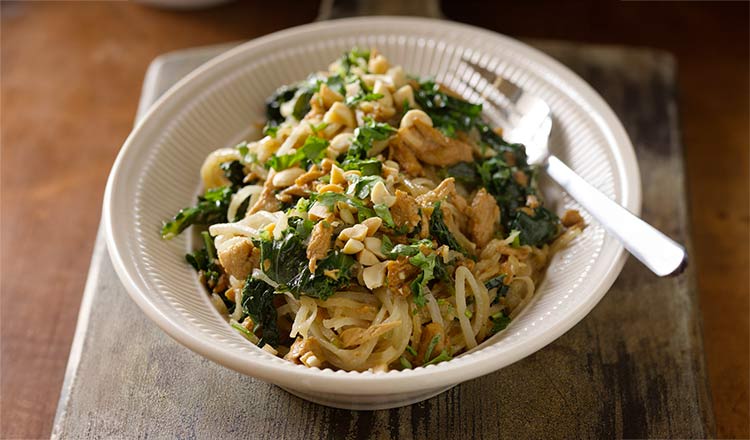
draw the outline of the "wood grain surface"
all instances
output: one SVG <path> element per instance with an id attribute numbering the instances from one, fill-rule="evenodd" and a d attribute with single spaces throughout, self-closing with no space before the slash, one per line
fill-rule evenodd
<path id="1" fill-rule="evenodd" d="M 121 2 L 74 3 L 2 3 L 0 87 L 2 162 L 1 291 L 0 331 L 2 336 L 0 437 L 39 438 L 49 434 L 96 230 L 104 181 L 115 154 L 131 127 L 144 70 L 155 55 L 178 48 L 247 39 L 313 19 L 318 6 L 312 2 L 275 1 L 266 3 L 236 2 L 219 8 L 197 12 L 169 12 Z M 686 149 L 694 251 L 692 263 L 697 267 L 709 375 L 711 383 L 719 437 L 748 437 L 748 129 L 748 4 L 691 3 L 538 2 L 499 6 L 492 2 L 461 1 L 442 5 L 446 16 L 519 37 L 561 38 L 580 41 L 651 46 L 668 50 L 676 54 L 680 75 L 680 112 Z"/>

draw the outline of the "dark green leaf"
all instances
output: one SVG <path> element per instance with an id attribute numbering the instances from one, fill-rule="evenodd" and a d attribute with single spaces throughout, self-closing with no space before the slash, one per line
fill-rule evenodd
<path id="1" fill-rule="evenodd" d="M 454 250 L 460 252 L 465 253 L 465 250 L 460 246 L 455 238 L 446 225 L 444 220 L 440 202 L 436 202 L 429 221 L 429 227 L 430 233 L 437 241 L 440 245 L 445 245 Z"/>
<path id="2" fill-rule="evenodd" d="M 461 183 L 468 189 L 472 189 L 482 185 L 482 180 L 475 163 L 464 162 L 460 162 L 447 168 L 447 175 L 455 178 L 456 181 Z"/>
<path id="3" fill-rule="evenodd" d="M 232 186 L 241 186 L 243 182 L 245 176 L 244 171 L 244 167 L 240 161 L 234 160 L 235 161 L 225 162 L 220 165 L 220 166 L 228 180 L 231 182 Z"/>
<path id="4" fill-rule="evenodd" d="M 511 322 L 511 318 L 503 312 L 499 312 L 491 316 L 491 321 L 493 322 L 493 326 L 490 331 L 490 335 L 493 335 L 505 329 Z"/>
<path id="5" fill-rule="evenodd" d="M 274 288 L 263 281 L 250 277 L 248 277 L 243 288 L 242 297 L 242 305 L 244 312 L 248 314 L 256 325 L 259 325 L 262 332 L 262 340 L 257 344 L 261 347 L 266 344 L 276 347 L 279 342 L 279 332 L 277 326 L 277 309 L 273 306 Z"/>
<path id="6" fill-rule="evenodd" d="M 192 225 L 199 225 L 206 226 L 227 221 L 226 214 L 233 190 L 228 187 L 220 187 L 208 190 L 204 195 L 198 197 L 198 202 L 196 206 L 182 209 L 170 220 L 165 222 L 161 230 L 162 239 L 170 239 L 178 235 L 188 227 Z"/>
<path id="7" fill-rule="evenodd" d="M 520 231 L 519 240 L 522 245 L 540 246 L 551 241 L 557 235 L 559 219 L 552 212 L 542 207 L 540 207 L 534 210 L 534 217 L 530 216 L 522 211 L 518 211 L 511 224 L 512 229 L 516 229 Z"/>
<path id="8" fill-rule="evenodd" d="M 280 108 L 282 104 L 293 99 L 299 87 L 297 84 L 293 86 L 283 86 L 276 90 L 266 101 L 266 118 L 271 126 L 275 126 L 281 124 L 286 119 L 281 115 Z"/>
<path id="9" fill-rule="evenodd" d="M 362 176 L 380 176 L 382 169 L 382 164 L 379 160 L 375 159 L 360 160 L 357 159 L 353 160 L 349 160 L 343 163 L 343 170 L 359 170 Z"/>

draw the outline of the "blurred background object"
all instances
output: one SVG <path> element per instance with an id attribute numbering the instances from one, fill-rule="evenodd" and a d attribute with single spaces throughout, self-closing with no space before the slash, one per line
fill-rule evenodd
<path id="1" fill-rule="evenodd" d="M 234 1 L 198 10 L 173 10 L 126 2 L 0 2 L 0 61 L 1 227 L 0 334 L 2 338 L 0 433 L 1 438 L 41 438 L 49 435 L 66 364 L 99 217 L 105 180 L 112 162 L 132 126 L 144 74 L 150 60 L 162 53 L 182 48 L 246 40 L 317 19 L 319 3 L 279 0 L 271 2 Z M 623 2 L 587 0 L 576 2 L 541 1 L 504 3 L 491 1 L 467 0 L 441 3 L 443 17 L 479 26 L 522 39 L 557 39 L 586 43 L 643 46 L 672 52 L 678 63 L 680 113 L 685 150 L 692 229 L 693 257 L 700 292 L 706 356 L 719 437 L 749 438 L 748 416 L 749 328 L 748 248 L 750 219 L 748 174 L 750 167 L 748 56 L 750 42 L 747 2 Z M 179 1 L 155 1 L 162 6 Z"/>
<path id="2" fill-rule="evenodd" d="M 179 10 L 195 10 L 207 8 L 230 2 L 231 0 L 135 0 L 135 2 L 149 6 L 153 6 L 159 8 Z"/>

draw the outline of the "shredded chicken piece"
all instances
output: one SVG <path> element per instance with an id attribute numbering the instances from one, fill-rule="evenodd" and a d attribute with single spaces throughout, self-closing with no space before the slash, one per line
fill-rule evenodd
<path id="1" fill-rule="evenodd" d="M 527 187 L 528 185 L 528 175 L 519 169 L 518 171 L 514 172 L 513 176 L 515 181 L 521 186 L 523 187 Z"/>
<path id="2" fill-rule="evenodd" d="M 532 194 L 527 196 L 526 205 L 528 207 L 532 209 L 535 209 L 542 205 L 541 204 L 539 200 L 535 195 Z"/>
<path id="3" fill-rule="evenodd" d="M 399 140 L 398 136 L 394 136 L 391 140 L 389 146 L 390 159 L 398 163 L 399 163 L 401 169 L 407 174 L 415 177 L 418 176 L 422 176 L 424 172 L 423 168 L 413 151 Z"/>
<path id="4" fill-rule="evenodd" d="M 409 262 L 407 257 L 399 256 L 397 260 L 392 260 L 388 262 L 386 267 L 387 273 L 387 284 L 389 288 L 394 294 L 402 296 L 407 296 L 412 293 L 409 285 L 414 278 L 420 273 L 420 269 Z"/>
<path id="5" fill-rule="evenodd" d="M 394 204 L 389 208 L 395 224 L 399 227 L 405 226 L 410 230 L 417 226 L 420 220 L 419 207 L 414 198 L 405 192 L 397 189 L 395 193 L 396 200 Z"/>
<path id="6" fill-rule="evenodd" d="M 319 221 L 314 227 L 312 231 L 306 255 L 309 260 L 308 266 L 311 272 L 314 273 L 316 269 L 318 260 L 324 258 L 330 249 L 331 245 L 331 239 L 333 232 L 333 228 L 327 221 Z"/>
<path id="7" fill-rule="evenodd" d="M 272 182 L 275 171 L 272 169 L 264 183 L 263 190 L 257 202 L 249 209 L 247 214 L 252 214 L 262 210 L 273 212 L 277 211 L 281 208 L 281 204 L 274 194 L 274 187 Z"/>
<path id="8" fill-rule="evenodd" d="M 365 328 L 354 327 L 348 328 L 340 333 L 340 338 L 344 348 L 360 345 L 374 338 L 376 338 L 401 325 L 401 321 L 394 321 L 392 322 L 387 322 Z"/>
<path id="9" fill-rule="evenodd" d="M 227 274 L 233 276 L 238 279 L 245 279 L 254 268 L 259 267 L 259 261 L 260 259 L 259 252 L 253 252 L 256 250 L 253 245 L 251 239 L 245 238 L 244 239 L 236 240 L 229 246 L 223 249 L 218 252 L 218 257 L 221 265 Z"/>
<path id="10" fill-rule="evenodd" d="M 405 146 L 409 147 L 420 161 L 431 165 L 440 166 L 448 166 L 453 165 L 459 162 L 469 162 L 473 160 L 473 148 L 470 144 L 445 136 L 442 132 L 419 121 L 415 121 L 414 125 L 406 128 L 399 129 L 398 136 Z"/>
<path id="11" fill-rule="evenodd" d="M 468 225 L 468 218 L 460 213 L 454 213 L 448 206 L 444 205 L 440 208 L 443 214 L 443 218 L 445 225 L 460 245 L 467 251 L 473 254 L 476 249 L 476 244 L 467 238 L 462 231 L 463 228 L 465 230 Z"/>
<path id="12" fill-rule="evenodd" d="M 429 214 L 431 214 L 431 210 L 428 215 L 428 209 L 421 209 L 420 212 L 421 218 L 419 235 L 420 239 L 424 239 L 430 237 L 429 224 Z"/>
<path id="13" fill-rule="evenodd" d="M 300 187 L 304 186 L 308 183 L 313 181 L 321 177 L 325 174 L 317 165 L 318 164 L 313 164 L 311 168 L 306 172 L 300 176 L 295 180 L 295 185 L 300 186 Z"/>
<path id="14" fill-rule="evenodd" d="M 484 247 L 493 237 L 500 219 L 500 210 L 494 198 L 482 187 L 477 193 L 471 203 L 469 219 L 469 234 L 480 249 Z"/>
<path id="15" fill-rule="evenodd" d="M 417 352 L 417 355 L 413 363 L 415 365 L 421 365 L 438 356 L 448 345 L 448 341 L 442 326 L 438 323 L 432 322 L 424 327 L 421 336 Z M 425 355 L 427 354 L 427 350 L 433 338 L 438 335 L 440 336 L 437 343 L 433 348 L 428 359 L 425 359 Z"/>
<path id="16" fill-rule="evenodd" d="M 309 337 L 305 339 L 298 337 L 290 348 L 290 350 L 284 359 L 299 364 L 304 363 L 303 359 L 305 360 L 309 359 L 309 352 L 316 357 L 321 363 L 326 361 L 325 360 L 324 354 L 319 342 L 315 337 Z"/>
<path id="17" fill-rule="evenodd" d="M 567 210 L 561 219 L 561 223 L 566 227 L 581 226 L 581 228 L 584 224 L 584 220 L 580 214 L 577 210 Z"/>
<path id="18" fill-rule="evenodd" d="M 291 203 L 294 197 L 308 197 L 310 194 L 310 190 L 309 185 L 305 185 L 301 186 L 296 184 L 286 188 L 277 195 L 277 199 L 282 202 L 287 203 Z"/>
<path id="19" fill-rule="evenodd" d="M 448 199 L 463 213 L 468 213 L 468 204 L 465 199 L 465 198 L 458 194 L 455 187 L 455 179 L 450 177 L 445 179 L 434 189 L 426 193 L 421 195 L 416 199 L 419 204 L 424 207 L 428 207 L 433 205 L 437 201 Z"/>

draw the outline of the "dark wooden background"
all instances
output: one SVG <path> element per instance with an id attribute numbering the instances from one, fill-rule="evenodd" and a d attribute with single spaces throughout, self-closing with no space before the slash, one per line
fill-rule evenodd
<path id="1" fill-rule="evenodd" d="M 0 335 L 1 339 L 0 438 L 40 438 L 49 436 L 99 217 L 105 179 L 116 153 L 131 127 L 147 63 L 160 53 L 185 47 L 248 39 L 315 19 L 317 3 L 276 0 L 272 2 L 236 2 L 210 10 L 194 12 L 163 11 L 125 2 L 1 2 L 0 7 L 0 167 L 0 268 Z M 539 1 L 508 4 L 464 0 L 442 4 L 446 17 L 522 38 L 552 38 L 593 43 L 633 45 L 660 48 L 672 52 L 678 60 L 682 126 L 685 148 L 694 253 L 691 262 L 698 270 L 707 364 L 712 388 L 718 437 L 749 438 L 748 413 L 749 335 L 748 314 L 749 167 L 748 2 L 603 2 L 592 0 L 576 2 Z"/>

